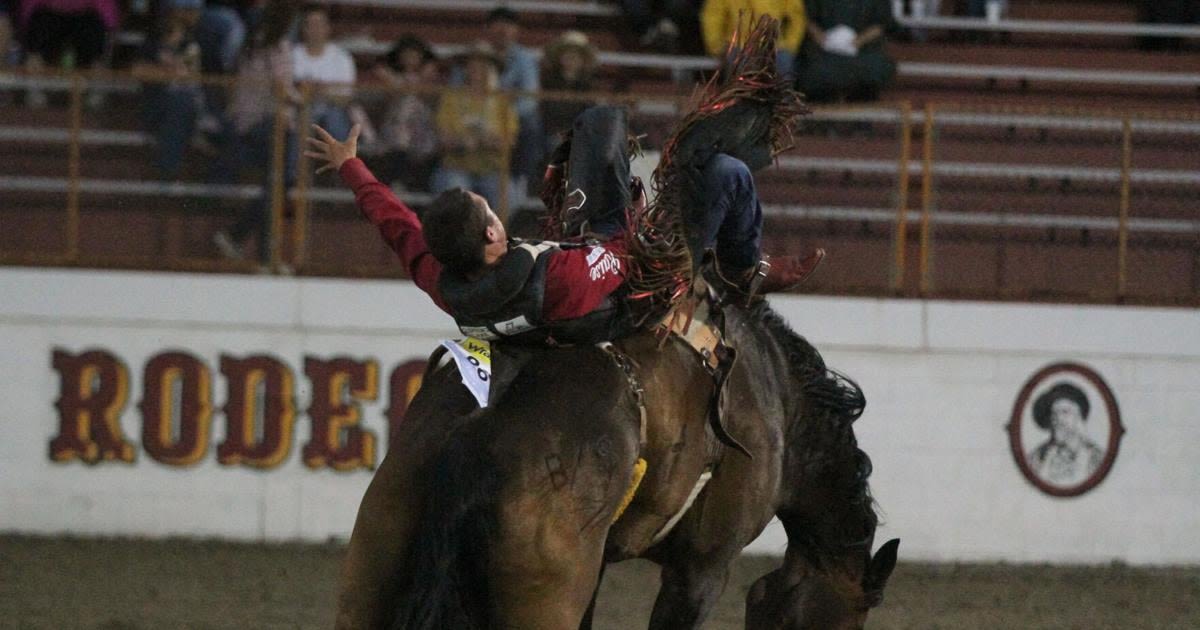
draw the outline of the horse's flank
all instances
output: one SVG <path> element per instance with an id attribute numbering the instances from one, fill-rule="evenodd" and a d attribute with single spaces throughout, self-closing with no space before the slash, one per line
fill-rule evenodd
<path id="1" fill-rule="evenodd" d="M 468 412 L 452 368 L 431 376 L 412 405 L 412 423 L 384 462 L 363 503 L 348 555 L 338 627 L 434 628 L 438 627 L 589 628 L 588 610 L 604 562 L 644 555 L 664 565 L 663 586 L 651 622 L 651 628 L 698 628 L 721 589 L 731 560 L 778 514 L 789 534 L 789 558 L 776 581 L 799 580 L 813 572 L 836 571 L 838 592 L 846 592 L 847 610 L 865 609 L 867 562 L 876 520 L 866 480 L 871 463 L 856 445 L 851 425 L 864 406 L 861 392 L 853 383 L 828 371 L 819 354 L 763 303 L 750 310 L 729 309 L 726 332 L 740 352 L 724 398 L 729 431 L 754 454 L 753 460 L 731 449 L 716 450 L 705 418 L 713 382 L 692 351 L 681 343 L 658 344 L 651 334 L 635 335 L 616 344 L 635 364 L 647 411 L 647 442 L 639 445 L 641 419 L 630 382 L 608 354 L 592 347 L 539 350 L 491 410 Z M 659 544 L 653 537 L 682 506 L 698 477 L 710 468 L 714 476 L 672 532 Z M 611 523 L 630 483 L 639 454 L 649 464 L 636 494 L 618 521 Z M 380 557 L 393 559 L 385 577 Z"/>

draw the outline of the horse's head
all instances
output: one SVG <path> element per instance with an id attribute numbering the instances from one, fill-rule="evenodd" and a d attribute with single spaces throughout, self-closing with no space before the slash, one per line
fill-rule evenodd
<path id="1" fill-rule="evenodd" d="M 764 576 L 754 583 L 747 596 L 746 630 L 853 630 L 863 628 L 870 609 L 882 603 L 884 586 L 895 566 L 899 539 L 893 539 L 883 545 L 873 557 L 864 552 L 861 568 L 852 566 L 846 570 L 817 570 L 806 563 L 786 562 L 784 566 Z"/>

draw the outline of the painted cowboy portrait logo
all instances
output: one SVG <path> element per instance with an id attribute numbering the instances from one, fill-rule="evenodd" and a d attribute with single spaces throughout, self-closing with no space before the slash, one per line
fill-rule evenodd
<path id="1" fill-rule="evenodd" d="M 1115 395 L 1098 373 L 1082 364 L 1059 363 L 1042 368 L 1027 381 L 1017 398 L 1008 427 L 1011 448 L 1018 467 L 1030 483 L 1046 494 L 1058 497 L 1072 497 L 1084 494 L 1101 483 L 1112 468 L 1124 430 Z"/>

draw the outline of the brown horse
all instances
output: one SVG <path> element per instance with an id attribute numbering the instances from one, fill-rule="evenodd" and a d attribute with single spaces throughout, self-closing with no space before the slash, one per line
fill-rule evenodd
<path id="1" fill-rule="evenodd" d="M 747 629 L 859 628 L 881 594 L 896 557 L 895 541 L 870 558 L 876 519 L 867 483 L 871 462 L 857 446 L 851 425 L 865 404 L 857 385 L 827 369 L 816 351 L 763 302 L 751 308 L 726 308 L 726 335 L 740 352 L 724 396 L 727 429 L 753 457 L 715 441 L 706 418 L 714 383 L 691 349 L 673 338 L 662 348 L 651 334 L 638 334 L 615 344 L 627 368 L 602 348 L 582 347 L 534 350 L 506 391 L 485 410 L 477 409 L 452 365 L 433 371 L 410 408 L 405 425 L 363 499 L 343 571 L 337 626 L 344 628 L 494 628 L 571 630 L 590 627 L 594 599 L 605 563 L 643 556 L 662 565 L 662 582 L 649 628 L 699 628 L 723 590 L 731 562 L 775 515 L 784 523 L 789 543 L 783 567 L 758 580 L 747 599 Z M 639 457 L 649 463 L 639 485 L 634 482 Z M 643 429 L 639 395 L 646 411 Z M 633 500 L 621 511 L 634 485 Z"/>

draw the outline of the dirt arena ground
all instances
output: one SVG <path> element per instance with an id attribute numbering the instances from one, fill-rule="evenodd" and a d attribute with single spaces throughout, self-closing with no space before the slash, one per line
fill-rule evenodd
<path id="1" fill-rule="evenodd" d="M 331 625 L 333 594 L 342 547 L 335 545 L 247 545 L 210 542 L 52 539 L 0 536 L 0 628 L 95 629 L 109 630 L 254 628 L 261 629 L 327 628 Z M 1041 629 L 1200 629 L 1200 569 L 1140 569 L 1118 566 L 1095 568 L 1060 568 L 1040 566 L 902 564 L 893 576 L 884 606 L 872 615 L 869 628 L 953 629 L 998 628 Z M 611 567 L 605 582 L 597 617 L 600 630 L 625 630 L 645 626 L 657 582 L 657 573 L 649 563 L 631 562 Z M 711 630 L 741 629 L 742 598 L 753 579 L 774 567 L 772 558 L 749 557 L 739 563 L 717 611 L 706 627 Z"/>

